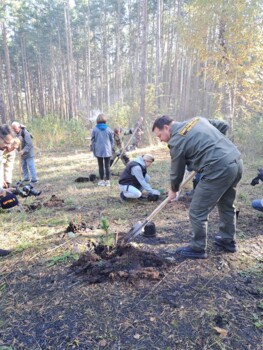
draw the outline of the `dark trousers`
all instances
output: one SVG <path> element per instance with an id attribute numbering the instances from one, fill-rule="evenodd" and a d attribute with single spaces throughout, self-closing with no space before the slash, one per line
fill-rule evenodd
<path id="1" fill-rule="evenodd" d="M 110 180 L 110 163 L 111 157 L 97 157 L 98 164 L 99 170 L 99 175 L 101 180 L 105 179 L 104 178 L 104 169 L 105 167 L 106 180 Z"/>

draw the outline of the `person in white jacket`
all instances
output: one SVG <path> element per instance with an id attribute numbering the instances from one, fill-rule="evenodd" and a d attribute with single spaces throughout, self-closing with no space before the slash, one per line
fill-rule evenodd
<path id="1" fill-rule="evenodd" d="M 119 179 L 120 201 L 123 202 L 127 200 L 128 198 L 133 199 L 139 199 L 142 195 L 142 190 L 152 194 L 160 196 L 160 192 L 151 188 L 150 182 L 150 178 L 147 172 L 147 168 L 151 166 L 154 161 L 154 157 L 150 154 L 145 154 L 145 155 L 138 157 L 133 161 L 129 162 L 124 170 L 121 174 Z"/>

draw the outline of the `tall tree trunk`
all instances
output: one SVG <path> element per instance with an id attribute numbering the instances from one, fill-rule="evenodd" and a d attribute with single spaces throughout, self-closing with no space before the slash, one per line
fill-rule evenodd
<path id="1" fill-rule="evenodd" d="M 90 44 L 91 46 L 90 37 L 90 8 L 88 5 L 87 14 L 85 25 L 85 39 L 86 37 L 85 43 L 86 41 L 85 50 L 85 81 L 85 87 L 84 92 L 85 90 L 86 112 L 87 118 L 90 119 L 91 115 L 91 85 L 90 70 L 91 66 L 90 55 Z"/>
<path id="2" fill-rule="evenodd" d="M 67 66 L 68 86 L 69 108 L 69 119 L 77 117 L 76 116 L 76 107 L 75 76 L 75 70 L 73 54 L 72 47 L 72 37 L 71 28 L 70 17 L 69 4 L 69 0 L 66 0 L 64 3 L 65 28 L 66 35 L 67 55 Z"/>
<path id="3" fill-rule="evenodd" d="M 1 124 L 5 124 L 7 122 L 6 117 L 6 108 L 4 100 L 4 87 L 3 82 L 2 69 L 0 69 L 0 112 Z M 2 67 L 1 55 L 0 58 L 0 67 Z"/>
<path id="4" fill-rule="evenodd" d="M 147 24 L 148 26 L 147 19 L 147 4 L 148 6 L 147 0 L 143 0 L 143 6 L 142 27 L 142 42 L 141 46 L 142 48 L 141 69 L 141 79 L 140 86 L 141 84 L 140 91 L 140 114 L 143 118 L 145 115 L 145 105 L 146 87 L 147 69 L 146 65 L 147 47 Z"/>
<path id="5" fill-rule="evenodd" d="M 25 94 L 26 108 L 26 112 L 27 116 L 21 116 L 22 118 L 22 122 L 25 122 L 27 119 L 29 115 L 30 119 L 32 116 L 32 100 L 31 95 L 30 82 L 28 66 L 28 62 L 27 58 L 26 49 L 25 39 L 23 36 L 21 39 L 21 46 L 22 64 L 23 70 L 24 86 Z"/>
<path id="6" fill-rule="evenodd" d="M 116 84 L 115 82 L 116 96 L 118 101 L 122 100 L 121 97 L 121 75 L 120 56 L 120 29 L 120 22 L 121 12 L 120 14 L 121 8 L 121 0 L 118 0 L 117 18 L 116 29 L 116 73 L 115 78 Z"/>
<path id="7" fill-rule="evenodd" d="M 2 24 L 2 32 L 3 44 L 5 59 L 6 76 L 7 84 L 8 104 L 8 115 L 7 119 L 12 120 L 13 120 L 15 115 L 14 110 L 13 93 L 11 77 L 10 60 L 9 51 L 7 41 L 7 37 L 6 28 L 4 24 Z"/>
<path id="8" fill-rule="evenodd" d="M 39 50 L 37 50 L 37 54 L 38 78 L 38 82 L 39 100 L 39 112 L 42 117 L 46 115 L 45 96 L 45 88 L 43 71 L 42 67 L 41 56 Z"/>
<path id="9" fill-rule="evenodd" d="M 160 43 L 161 35 L 161 24 L 162 4 L 162 0 L 157 0 L 157 20 L 156 39 L 156 89 L 155 87 L 156 94 L 156 98 L 158 110 L 159 111 L 161 107 L 161 101 L 160 97 L 161 93 L 160 84 L 160 71 L 161 51 L 161 41 Z"/>

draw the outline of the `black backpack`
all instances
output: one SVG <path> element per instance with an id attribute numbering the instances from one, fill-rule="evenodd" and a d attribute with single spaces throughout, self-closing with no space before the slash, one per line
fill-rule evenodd
<path id="1" fill-rule="evenodd" d="M 25 131 L 26 127 L 24 126 L 20 126 L 22 130 L 21 131 L 21 136 L 24 140 L 25 135 Z M 29 132 L 31 139 L 33 139 L 33 135 Z"/>

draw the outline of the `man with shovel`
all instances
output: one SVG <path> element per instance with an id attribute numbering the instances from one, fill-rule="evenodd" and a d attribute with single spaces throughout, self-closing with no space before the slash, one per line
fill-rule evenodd
<path id="1" fill-rule="evenodd" d="M 161 141 L 167 142 L 170 149 L 171 161 L 171 169 L 170 174 L 171 188 L 168 194 L 169 201 L 173 201 L 176 198 L 179 187 L 183 179 L 186 166 L 192 170 L 202 174 L 201 178 L 195 190 L 189 209 L 189 213 L 193 236 L 189 246 L 177 248 L 176 252 L 183 257 L 204 259 L 207 258 L 207 224 L 209 214 L 215 206 L 217 206 L 219 215 L 219 233 L 215 238 L 214 243 L 225 250 L 233 253 L 237 251 L 236 242 L 236 219 L 234 203 L 236 196 L 236 187 L 241 178 L 243 165 L 239 152 L 235 145 L 219 131 L 221 129 L 223 121 L 217 120 L 208 120 L 201 117 L 197 117 L 187 121 L 177 122 L 168 116 L 163 116 L 156 119 L 153 125 L 152 130 Z"/>

